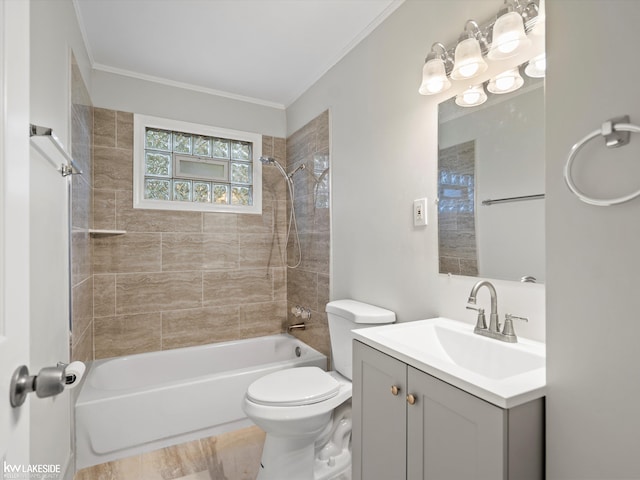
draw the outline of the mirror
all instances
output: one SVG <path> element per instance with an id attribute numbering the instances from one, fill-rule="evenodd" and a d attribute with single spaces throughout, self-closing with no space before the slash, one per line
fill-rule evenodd
<path id="1" fill-rule="evenodd" d="M 501 95 L 490 94 L 488 99 L 482 106 L 467 108 L 456 106 L 454 97 L 439 105 L 438 122 L 438 188 L 439 272 L 505 280 L 544 282 L 545 275 L 544 228 L 544 114 L 543 78 L 532 79 L 523 74 L 525 85 L 515 92 Z"/>

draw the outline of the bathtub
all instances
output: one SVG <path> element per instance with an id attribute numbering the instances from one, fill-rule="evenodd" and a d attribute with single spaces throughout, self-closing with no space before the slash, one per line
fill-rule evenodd
<path id="1" fill-rule="evenodd" d="M 256 338 L 94 361 L 83 384 L 75 406 L 76 423 L 76 467 L 79 469 L 172 445 L 222 433 L 252 425 L 241 410 L 241 401 L 247 388 L 254 380 L 268 373 L 285 368 L 314 365 L 326 370 L 327 357 L 286 333 Z"/>

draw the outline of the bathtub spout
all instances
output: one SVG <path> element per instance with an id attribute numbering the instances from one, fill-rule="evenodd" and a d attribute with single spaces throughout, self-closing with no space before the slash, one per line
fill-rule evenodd
<path id="1" fill-rule="evenodd" d="M 290 325 L 288 327 L 288 332 L 290 333 L 294 330 L 305 330 L 306 328 L 306 327 L 305 323 L 298 323 L 300 324 L 296 324 Z"/>

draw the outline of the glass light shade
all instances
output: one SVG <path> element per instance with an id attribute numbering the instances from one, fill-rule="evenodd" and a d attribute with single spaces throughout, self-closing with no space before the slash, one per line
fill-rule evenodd
<path id="1" fill-rule="evenodd" d="M 451 82 L 447 77 L 443 60 L 439 58 L 435 58 L 426 62 L 423 67 L 423 75 L 422 82 L 419 88 L 419 93 L 422 95 L 430 95 L 439 93 L 447 89 L 451 86 Z"/>
<path id="2" fill-rule="evenodd" d="M 472 107 L 477 106 L 482 104 L 487 101 L 487 96 L 481 83 L 480 85 L 475 85 L 470 87 L 462 93 L 456 96 L 455 102 L 458 106 L 465 107 Z"/>
<path id="3" fill-rule="evenodd" d="M 520 88 L 525 83 L 519 72 L 518 67 L 504 72 L 491 79 L 487 87 L 488 91 L 495 94 L 503 94 L 512 92 Z"/>
<path id="4" fill-rule="evenodd" d="M 541 78 L 545 76 L 546 70 L 546 54 L 544 53 L 537 56 L 530 60 L 528 64 L 525 68 L 525 74 L 530 77 L 535 78 Z"/>
<path id="5" fill-rule="evenodd" d="M 468 79 L 476 76 L 484 72 L 489 67 L 483 58 L 478 40 L 474 38 L 467 38 L 459 43 L 456 47 L 454 57 L 454 66 L 450 77 L 456 80 Z"/>
<path id="6" fill-rule="evenodd" d="M 522 17 L 519 13 L 513 11 L 500 16 L 496 21 L 493 27 L 493 41 L 487 57 L 492 60 L 506 59 L 516 55 L 520 49 L 530 45 L 531 41 L 527 38 Z"/>

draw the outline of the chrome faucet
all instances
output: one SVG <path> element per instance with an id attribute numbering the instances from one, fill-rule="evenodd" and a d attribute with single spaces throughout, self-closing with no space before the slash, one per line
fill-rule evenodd
<path id="1" fill-rule="evenodd" d="M 475 305 L 478 291 L 481 287 L 486 286 L 489 291 L 491 300 L 490 311 L 490 321 L 488 331 L 500 333 L 499 327 L 500 328 L 497 310 L 497 293 L 494 286 L 488 281 L 483 280 L 476 283 L 473 287 L 469 296 L 468 301 L 469 304 Z M 486 326 L 483 328 L 477 325 L 476 330 L 480 327 L 480 329 L 486 330 Z M 474 309 L 472 306 L 468 309 Z"/>
<path id="2" fill-rule="evenodd" d="M 467 302 L 472 305 L 476 305 L 476 298 L 479 289 L 484 286 L 488 288 L 491 298 L 489 327 L 487 328 L 485 320 L 484 309 L 473 307 L 469 305 L 465 308 L 478 311 L 477 323 L 474 329 L 474 333 L 510 343 L 517 343 L 517 337 L 514 330 L 512 320 L 516 319 L 528 321 L 528 318 L 515 316 L 510 314 L 506 315 L 504 327 L 501 333 L 500 328 L 499 318 L 497 310 L 497 294 L 494 286 L 489 281 L 483 280 L 476 283 L 472 289 Z"/>

